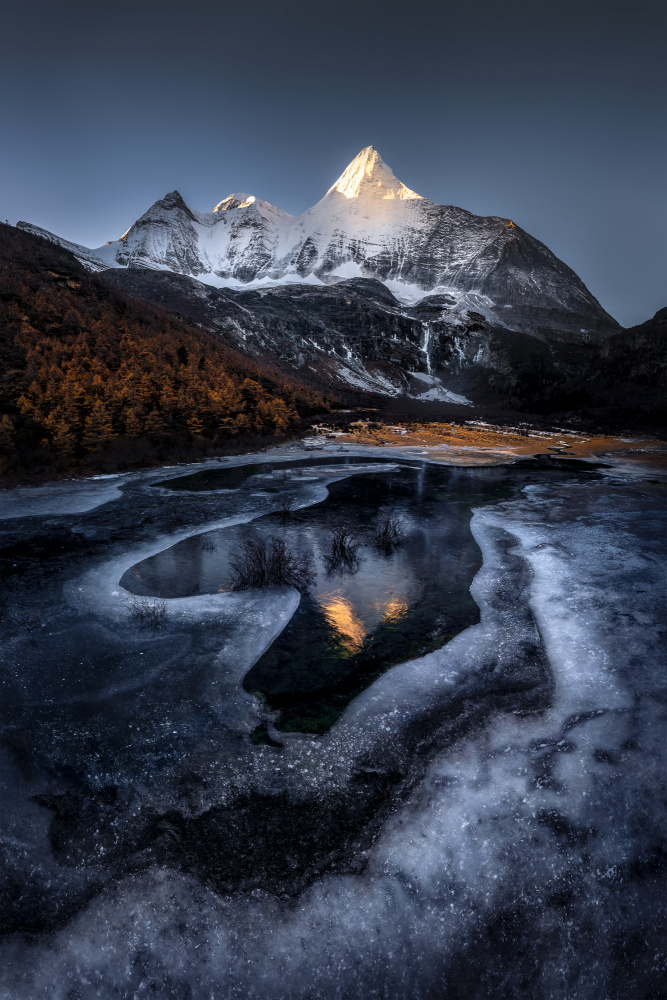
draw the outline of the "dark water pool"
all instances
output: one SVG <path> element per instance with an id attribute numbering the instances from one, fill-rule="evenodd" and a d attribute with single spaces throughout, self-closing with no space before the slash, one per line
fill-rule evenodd
<path id="1" fill-rule="evenodd" d="M 392 458 L 357 457 L 346 455 L 303 459 L 281 462 L 267 462 L 208 469 L 189 475 L 161 481 L 152 485 L 176 491 L 201 492 L 219 490 L 237 489 L 245 484 L 251 478 L 258 475 L 274 475 L 279 483 L 281 474 L 289 470 L 299 470 L 321 466 L 341 466 L 392 462 Z"/>
<path id="2" fill-rule="evenodd" d="M 468 589 L 481 564 L 481 554 L 470 531 L 471 508 L 510 495 L 514 487 L 504 469 L 456 469 L 422 465 L 353 476 L 329 485 L 329 496 L 323 502 L 296 511 L 262 516 L 247 524 L 193 536 L 132 567 L 121 580 L 122 586 L 134 593 L 166 599 L 231 590 L 231 561 L 246 541 L 284 538 L 290 551 L 312 554 L 316 577 L 302 595 L 298 609 L 282 633 L 248 673 L 243 686 L 263 699 L 277 715 L 279 730 L 322 733 L 331 726 L 354 697 L 391 666 L 440 647 L 460 631 L 478 620 L 478 609 Z M 352 530 L 358 548 L 350 564 L 331 565 L 332 527 L 343 524 Z M 389 514 L 400 524 L 401 544 L 390 550 L 377 548 L 374 532 L 379 516 Z"/>

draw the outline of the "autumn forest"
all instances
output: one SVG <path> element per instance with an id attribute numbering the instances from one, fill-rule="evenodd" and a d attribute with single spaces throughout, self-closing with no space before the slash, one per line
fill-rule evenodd
<path id="1" fill-rule="evenodd" d="M 108 288 L 100 278 L 85 271 L 70 253 L 31 235 L 1 224 L 0 237 L 0 473 L 7 482 L 22 480 L 31 469 L 57 476 L 77 469 L 110 471 L 163 461 L 185 460 L 280 439 L 299 428 L 304 417 L 329 410 L 335 402 L 278 372 L 248 361 L 213 336 L 156 308 Z"/>

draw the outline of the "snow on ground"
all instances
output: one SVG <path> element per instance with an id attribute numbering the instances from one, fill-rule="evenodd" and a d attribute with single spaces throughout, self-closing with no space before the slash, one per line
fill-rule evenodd
<path id="1" fill-rule="evenodd" d="M 290 284 L 323 286 L 324 282 L 313 274 L 302 276 L 295 272 L 280 278 L 265 277 L 249 282 L 244 282 L 231 276 L 222 277 L 213 273 L 195 276 L 201 282 L 220 289 L 229 288 L 240 290 L 255 290 L 268 289 Z"/>
<path id="2" fill-rule="evenodd" d="M 55 481 L 38 486 L 20 487 L 0 490 L 0 520 L 28 516 L 54 516 L 84 513 L 121 496 L 123 484 L 142 481 L 149 482 L 165 479 L 169 473 L 175 476 L 221 467 L 232 467 L 259 462 L 287 461 L 308 454 L 298 445 L 286 445 L 261 452 L 226 458 L 218 458 L 175 466 L 167 466 L 135 472 L 93 476 L 84 479 L 71 481 Z"/>
<path id="3" fill-rule="evenodd" d="M 472 405 L 472 402 L 464 396 L 454 393 L 444 387 L 440 379 L 434 376 L 419 372 L 414 371 L 406 373 L 426 386 L 425 391 L 413 391 L 411 394 L 414 398 L 424 400 L 434 400 L 462 405 Z"/>

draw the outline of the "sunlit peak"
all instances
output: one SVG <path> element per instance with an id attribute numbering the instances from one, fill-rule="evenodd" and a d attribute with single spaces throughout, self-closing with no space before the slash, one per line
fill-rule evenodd
<path id="1" fill-rule="evenodd" d="M 363 194 L 384 200 L 402 200 L 421 199 L 421 196 L 408 188 L 397 179 L 389 167 L 383 162 L 376 149 L 371 145 L 361 150 L 332 187 L 328 193 L 336 192 L 349 199 L 356 198 Z"/>
<path id="2" fill-rule="evenodd" d="M 255 196 L 242 193 L 232 193 L 216 205 L 213 210 L 215 212 L 222 212 L 238 208 L 244 208 L 253 204 L 256 200 Z"/>

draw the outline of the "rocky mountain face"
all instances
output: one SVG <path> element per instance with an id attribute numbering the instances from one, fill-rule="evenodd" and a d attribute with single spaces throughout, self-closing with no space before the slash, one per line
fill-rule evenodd
<path id="1" fill-rule="evenodd" d="M 214 289 L 185 276 L 132 268 L 105 271 L 104 279 L 113 286 L 195 322 L 251 356 L 272 361 L 276 366 L 298 371 L 314 385 L 348 394 L 373 393 L 388 396 L 403 394 L 467 405 L 469 400 L 444 386 L 432 369 L 434 346 L 428 323 L 424 323 L 408 308 L 403 307 L 381 282 L 370 279 L 352 279 L 329 286 L 315 287 L 305 284 L 293 284 L 265 289 Z"/>
<path id="2" fill-rule="evenodd" d="M 494 325 L 472 308 L 464 310 L 444 296 L 430 296 L 411 306 L 402 305 L 384 284 L 374 279 L 350 279 L 322 287 L 295 284 L 259 289 L 215 289 L 187 276 L 136 268 L 107 270 L 102 277 L 108 284 L 194 322 L 250 355 L 294 371 L 320 389 L 350 394 L 369 393 L 386 397 L 404 395 L 421 400 L 468 406 L 473 403 L 497 402 L 521 408 L 524 398 L 539 396 L 585 369 L 601 348 L 588 337 L 572 342 L 545 339 Z"/>
<path id="3" fill-rule="evenodd" d="M 157 202 L 119 238 L 94 250 L 67 243 L 66 247 L 91 269 L 142 267 L 187 275 L 217 287 L 240 288 L 305 283 L 321 287 L 352 278 L 372 278 L 383 283 L 403 303 L 413 303 L 428 295 L 444 295 L 448 309 L 474 309 L 494 325 L 549 339 L 600 338 L 619 328 L 571 269 L 539 242 L 508 219 L 476 216 L 458 207 L 437 205 L 415 193 L 398 180 L 371 145 L 361 151 L 321 200 L 297 218 L 249 194 L 231 194 L 207 213 L 191 210 L 176 190 Z M 25 222 L 18 226 L 63 245 L 65 241 Z"/>
<path id="4" fill-rule="evenodd" d="M 663 308 L 645 323 L 620 331 L 606 339 L 583 366 L 570 377 L 554 382 L 545 392 L 534 408 L 549 412 L 576 412 L 604 426 L 646 427 L 657 430 L 667 426 L 667 308 Z"/>
<path id="5" fill-rule="evenodd" d="M 98 284 L 158 308 L 166 323 L 172 318 L 216 337 L 259 368 L 293 380 L 296 372 L 301 383 L 351 404 L 383 405 L 378 397 L 402 397 L 455 408 L 462 416 L 511 409 L 537 414 L 582 415 L 611 426 L 661 426 L 667 418 L 664 401 L 667 396 L 667 319 L 664 309 L 646 324 L 599 339 L 588 336 L 548 337 L 505 328 L 474 309 L 472 296 L 428 295 L 411 304 L 403 303 L 378 279 L 350 278 L 326 285 L 296 283 L 218 289 L 191 277 L 165 270 L 132 266 L 101 269 L 94 277 Z M 2 226 L 19 241 L 22 254 L 34 255 L 35 269 L 44 269 L 45 254 L 57 254 L 80 271 L 81 265 L 71 252 L 33 235 Z"/>
<path id="6" fill-rule="evenodd" d="M 157 202 L 117 240 L 91 251 L 22 222 L 18 227 L 63 246 L 110 284 L 198 324 L 246 353 L 299 373 L 314 385 L 339 392 L 404 395 L 465 406 L 490 400 L 534 410 L 590 368 L 621 330 L 569 267 L 510 219 L 478 217 L 457 207 L 432 204 L 399 181 L 372 146 L 362 150 L 317 204 L 297 218 L 245 192 L 227 196 L 208 214 L 192 210 L 176 191 Z"/>

